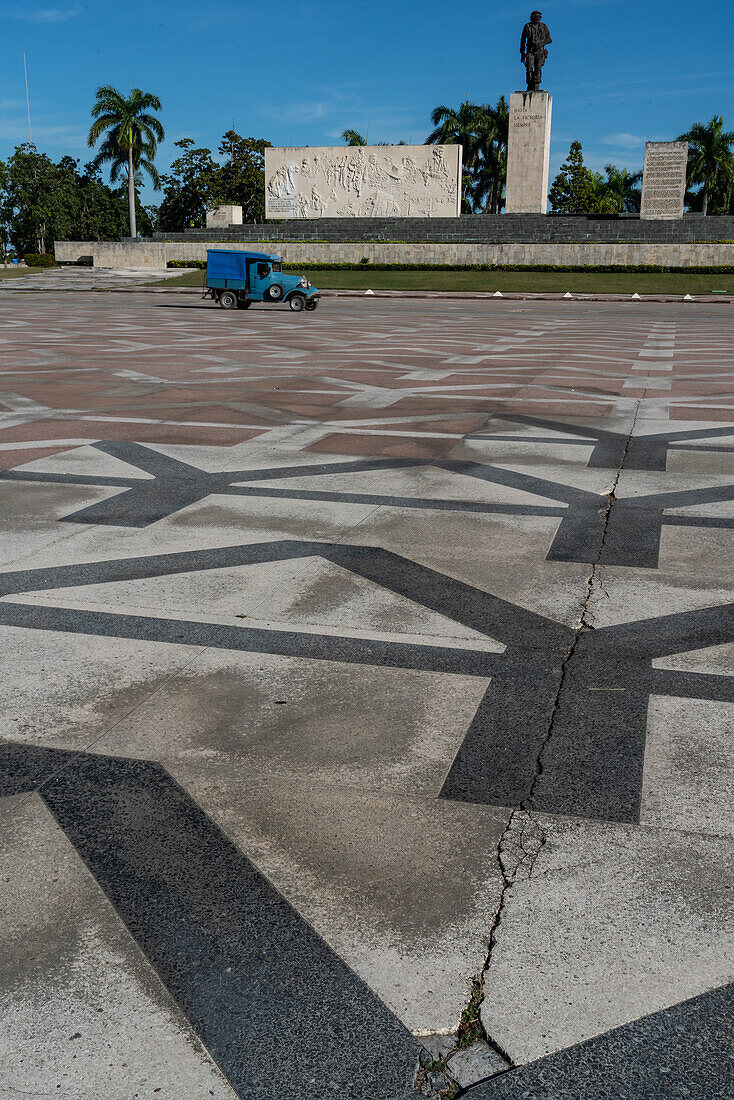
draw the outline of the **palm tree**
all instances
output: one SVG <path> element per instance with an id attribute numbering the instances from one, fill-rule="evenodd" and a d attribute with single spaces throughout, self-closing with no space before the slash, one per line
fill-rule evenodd
<path id="1" fill-rule="evenodd" d="M 92 148 L 103 134 L 104 139 L 92 163 L 96 168 L 105 163 L 111 163 L 110 178 L 115 183 L 122 169 L 126 167 L 127 177 L 130 231 L 131 237 L 137 237 L 135 198 L 135 175 L 140 168 L 148 173 L 156 189 L 160 188 L 160 177 L 153 163 L 158 144 L 165 138 L 164 130 L 157 117 L 149 112 L 161 110 L 161 102 L 157 96 L 133 87 L 129 99 L 110 85 L 98 87 L 92 113 L 93 121 L 88 136 L 88 145 Z"/>
<path id="2" fill-rule="evenodd" d="M 630 213 L 639 212 L 641 203 L 641 192 L 638 186 L 642 178 L 642 172 L 631 173 L 623 168 L 619 168 L 612 164 L 605 165 L 606 178 L 595 173 L 597 184 L 598 211 L 602 212 L 617 213 Z"/>
<path id="3" fill-rule="evenodd" d="M 731 147 L 734 143 L 734 132 L 723 131 L 723 116 L 715 116 L 709 124 L 695 123 L 688 132 L 681 135 L 677 140 L 689 142 L 688 177 L 689 183 L 703 184 L 702 199 L 702 213 L 706 216 L 711 195 L 720 187 L 730 197 L 734 178 L 734 158 Z"/>
<path id="4" fill-rule="evenodd" d="M 344 130 L 341 136 L 348 146 L 365 146 L 367 142 L 365 137 L 364 137 L 355 129 L 348 129 L 350 128 Z"/>
<path id="5" fill-rule="evenodd" d="M 426 140 L 425 144 L 460 144 L 463 148 L 463 181 L 462 208 L 470 211 L 474 203 L 473 193 L 476 185 L 473 172 L 478 156 L 477 130 L 481 120 L 478 106 L 466 100 L 456 109 L 441 105 L 432 111 L 431 118 L 434 128 Z"/>
<path id="6" fill-rule="evenodd" d="M 472 194 L 475 208 L 486 199 L 485 212 L 498 214 L 503 204 L 503 192 L 506 180 L 507 164 L 507 148 L 509 133 L 509 108 L 504 96 L 501 96 L 496 105 L 485 104 L 478 109 L 476 143 L 477 160 L 474 171 L 475 180 Z"/>
<path id="7" fill-rule="evenodd" d="M 478 119 L 477 115 L 478 107 L 466 99 L 457 110 L 444 105 L 439 106 L 432 111 L 431 118 L 434 128 L 426 140 L 426 144 L 461 144 L 464 148 L 464 163 L 469 164 L 473 158 L 475 131 Z"/>

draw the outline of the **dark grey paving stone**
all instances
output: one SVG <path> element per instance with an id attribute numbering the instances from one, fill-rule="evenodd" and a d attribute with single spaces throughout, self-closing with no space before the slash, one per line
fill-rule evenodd
<path id="1" fill-rule="evenodd" d="M 499 1076 L 469 1090 L 466 1095 L 469 1100 L 657 1100 L 679 1098 L 687 1100 L 730 1100 L 734 1095 L 734 983 L 702 995 L 609 1032 L 601 1036 Z"/>
<path id="2" fill-rule="evenodd" d="M 37 790 L 238 1095 L 249 1100 L 318 1100 L 329 1095 L 351 1100 L 409 1100 L 420 1045 L 385 1006 L 313 930 L 158 764 L 52 750 L 38 750 L 5 744 L 3 758 L 7 794 L 40 786 Z"/>

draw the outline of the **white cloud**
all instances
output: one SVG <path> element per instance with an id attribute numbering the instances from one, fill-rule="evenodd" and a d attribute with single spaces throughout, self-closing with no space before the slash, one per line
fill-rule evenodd
<path id="1" fill-rule="evenodd" d="M 8 13 L 8 17 L 26 22 L 42 24 L 59 24 L 76 17 L 81 12 L 80 8 L 47 8 L 43 9 L 17 9 Z"/>
<path id="2" fill-rule="evenodd" d="M 603 138 L 603 143 L 617 148 L 632 149 L 636 149 L 644 146 L 646 139 L 636 135 L 623 132 L 609 135 Z"/>
<path id="3" fill-rule="evenodd" d="M 31 117 L 33 142 L 40 152 L 58 152 L 78 154 L 86 148 L 86 134 L 73 124 L 55 124 L 52 120 L 42 117 L 34 117 L 33 112 Z M 4 145 L 8 146 L 8 153 L 12 151 L 11 147 L 28 141 L 28 123 L 25 113 L 14 117 L 4 119 L 0 132 L 0 146 Z"/>

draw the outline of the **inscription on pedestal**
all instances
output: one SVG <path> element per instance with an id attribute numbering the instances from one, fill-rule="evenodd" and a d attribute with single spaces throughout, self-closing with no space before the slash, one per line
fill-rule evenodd
<path id="1" fill-rule="evenodd" d="M 543 91 L 516 92 L 511 95 L 510 106 L 506 195 L 506 213 L 546 213 L 548 188 L 552 99 L 548 93 Z"/>
<path id="2" fill-rule="evenodd" d="M 641 213 L 642 219 L 654 219 L 679 218 L 683 215 L 685 199 L 688 142 L 647 142 L 645 149 Z"/>

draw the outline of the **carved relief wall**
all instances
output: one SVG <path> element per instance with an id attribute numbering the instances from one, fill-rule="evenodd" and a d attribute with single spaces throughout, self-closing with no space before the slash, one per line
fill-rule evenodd
<path id="1" fill-rule="evenodd" d="M 455 145 L 412 146 L 308 147 L 267 148 L 265 152 L 266 214 L 268 218 L 376 217 L 452 217 L 460 214 L 462 147 Z"/>

